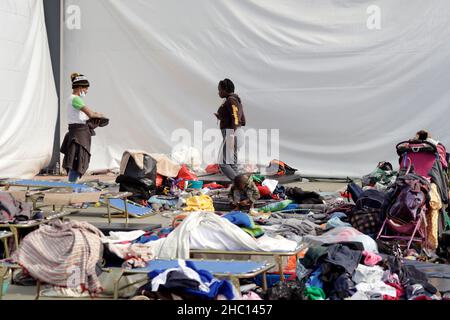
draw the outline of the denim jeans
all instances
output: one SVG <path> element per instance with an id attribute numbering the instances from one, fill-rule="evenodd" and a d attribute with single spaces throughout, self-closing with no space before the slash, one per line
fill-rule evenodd
<path id="1" fill-rule="evenodd" d="M 69 170 L 68 178 L 69 182 L 74 183 L 76 183 L 79 178 L 80 178 L 80 174 L 76 171 L 71 169 L 72 170 Z"/>
<path id="2" fill-rule="evenodd" d="M 219 165 L 222 173 L 226 176 L 233 182 L 235 178 L 239 173 L 238 164 L 238 153 L 243 141 L 242 140 L 242 132 L 238 129 L 234 134 L 234 138 L 229 137 L 233 133 L 232 130 L 222 130 L 222 135 L 224 139 L 222 147 L 222 153 L 220 158 Z"/>

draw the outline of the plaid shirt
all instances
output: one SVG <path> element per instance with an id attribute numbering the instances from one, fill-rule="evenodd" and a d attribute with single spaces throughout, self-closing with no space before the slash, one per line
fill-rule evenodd
<path id="1" fill-rule="evenodd" d="M 380 216 L 381 214 L 380 210 L 374 210 L 358 211 L 354 212 L 349 219 L 352 226 L 359 231 L 365 234 L 373 234 L 378 233 L 380 229 L 382 221 Z"/>
<path id="2" fill-rule="evenodd" d="M 239 190 L 233 185 L 229 193 L 229 199 L 231 202 L 238 203 L 242 201 L 247 199 L 254 203 L 260 198 L 260 194 L 258 189 L 254 182 L 252 177 L 250 177 L 245 186 L 244 190 Z"/>

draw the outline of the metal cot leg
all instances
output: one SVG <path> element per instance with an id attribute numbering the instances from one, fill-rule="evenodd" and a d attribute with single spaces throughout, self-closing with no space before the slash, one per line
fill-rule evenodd
<path id="1" fill-rule="evenodd" d="M 10 256 L 9 248 L 8 243 L 8 238 L 3 238 L 5 239 L 2 239 L 4 245 L 5 257 L 5 258 L 9 258 Z"/>
<path id="2" fill-rule="evenodd" d="M 41 281 L 39 280 L 37 280 L 37 291 L 35 300 L 39 300 L 40 296 L 41 286 Z"/>
<path id="3" fill-rule="evenodd" d="M 267 291 L 268 287 L 267 280 L 267 272 L 264 272 L 262 275 L 262 289 L 265 291 Z"/>
<path id="4" fill-rule="evenodd" d="M 230 276 L 230 280 L 238 292 L 241 293 L 240 284 L 239 278 L 235 276 Z"/>
<path id="5" fill-rule="evenodd" d="M 283 282 L 287 281 L 286 280 L 284 274 L 283 265 L 282 256 L 278 255 L 275 256 L 276 263 L 277 263 L 280 275 L 280 280 Z"/>
<path id="6" fill-rule="evenodd" d="M 10 226 L 10 229 L 13 234 L 16 247 L 16 251 L 19 247 L 19 241 L 20 243 L 19 237 L 19 233 L 17 228 L 13 226 Z"/>
<path id="7" fill-rule="evenodd" d="M 119 296 L 119 289 L 120 281 L 123 276 L 123 271 L 121 271 L 119 276 L 114 285 L 114 300 L 117 300 Z"/>
<path id="8" fill-rule="evenodd" d="M 126 197 L 124 200 L 124 202 L 125 200 L 124 205 L 126 220 L 126 226 L 127 228 L 129 224 L 129 220 L 128 205 L 128 201 Z"/>
<path id="9" fill-rule="evenodd" d="M 111 214 L 110 201 L 109 197 L 104 198 L 106 199 L 107 208 L 108 220 L 108 224 L 111 224 Z"/>

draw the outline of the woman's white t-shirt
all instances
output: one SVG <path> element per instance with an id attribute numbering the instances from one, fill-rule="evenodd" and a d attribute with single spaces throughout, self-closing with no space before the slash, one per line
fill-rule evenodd
<path id="1" fill-rule="evenodd" d="M 81 110 L 84 106 L 85 108 L 85 103 L 82 98 L 77 95 L 72 94 L 70 98 L 69 99 L 67 106 L 68 106 L 67 113 L 68 124 L 86 124 L 86 122 L 90 118 Z"/>

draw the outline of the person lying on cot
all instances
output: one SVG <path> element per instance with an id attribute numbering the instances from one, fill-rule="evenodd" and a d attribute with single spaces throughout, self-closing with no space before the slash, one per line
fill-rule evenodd
<path id="1" fill-rule="evenodd" d="M 229 199 L 231 204 L 232 210 L 252 210 L 256 201 L 260 198 L 260 193 L 252 178 L 245 174 L 242 174 L 235 177 L 233 185 L 231 187 L 229 194 Z"/>

